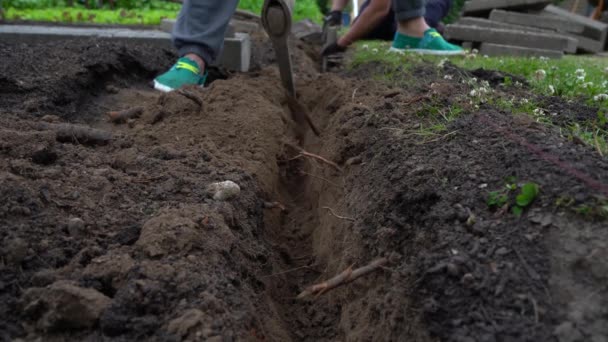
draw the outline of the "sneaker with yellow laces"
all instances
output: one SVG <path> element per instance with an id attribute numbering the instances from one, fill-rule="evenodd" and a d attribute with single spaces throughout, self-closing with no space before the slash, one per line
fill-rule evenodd
<path id="1" fill-rule="evenodd" d="M 169 92 L 180 88 L 186 85 L 197 85 L 204 86 L 207 76 L 207 71 L 202 76 L 200 68 L 196 62 L 186 57 L 183 57 L 178 59 L 177 63 L 171 67 L 171 69 L 154 79 L 154 88 L 164 92 Z"/>
<path id="2" fill-rule="evenodd" d="M 459 46 L 449 43 L 434 29 L 430 28 L 424 32 L 424 34 L 422 38 L 413 37 L 396 32 L 390 51 L 397 52 L 412 52 L 421 54 L 442 55 L 459 55 L 464 54 L 464 50 Z"/>

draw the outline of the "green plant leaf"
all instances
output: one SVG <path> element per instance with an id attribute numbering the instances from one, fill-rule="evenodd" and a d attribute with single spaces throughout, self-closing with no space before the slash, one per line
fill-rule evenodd
<path id="1" fill-rule="evenodd" d="M 512 209 L 512 213 L 517 217 L 521 217 L 521 216 L 523 212 L 523 208 L 519 206 L 513 206 Z"/>
<path id="2" fill-rule="evenodd" d="M 517 195 L 516 200 L 516 204 L 521 207 L 526 207 L 531 204 L 531 202 L 535 199 L 538 194 L 538 185 L 534 183 L 527 183 L 522 186 L 521 193 Z"/>

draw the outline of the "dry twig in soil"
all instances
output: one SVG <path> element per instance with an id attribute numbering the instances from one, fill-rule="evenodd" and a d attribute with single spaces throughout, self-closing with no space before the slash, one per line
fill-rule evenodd
<path id="1" fill-rule="evenodd" d="M 199 97 L 193 93 L 188 91 L 184 89 L 180 89 L 176 92 L 183 96 L 191 100 L 196 103 L 199 107 L 202 107 L 203 105 L 203 100 Z"/>
<path id="2" fill-rule="evenodd" d="M 388 262 L 388 258 L 380 258 L 363 267 L 353 270 L 351 266 L 336 276 L 324 282 L 310 286 L 300 293 L 296 298 L 301 299 L 313 295 L 319 296 L 330 290 L 342 285 L 349 283 L 360 277 L 370 273 L 382 267 Z"/>
<path id="3" fill-rule="evenodd" d="M 355 219 L 353 218 L 343 216 L 339 215 L 336 214 L 332 208 L 326 206 L 321 208 L 328 210 L 333 216 L 337 218 L 346 220 L 351 221 L 355 221 Z"/>
<path id="4" fill-rule="evenodd" d="M 144 108 L 139 106 L 119 111 L 111 111 L 107 113 L 109 118 L 110 122 L 117 123 L 125 123 L 128 119 L 137 118 L 144 112 Z"/>

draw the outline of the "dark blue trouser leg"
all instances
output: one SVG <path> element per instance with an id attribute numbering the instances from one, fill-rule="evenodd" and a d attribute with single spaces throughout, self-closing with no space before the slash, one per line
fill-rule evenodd
<path id="1" fill-rule="evenodd" d="M 452 4 L 452 0 L 427 0 L 427 1 L 423 9 L 413 9 L 414 17 L 418 16 L 422 13 L 430 27 L 436 28 L 440 21 L 446 16 L 450 9 Z M 369 39 L 392 40 L 394 37 L 396 30 L 396 24 L 395 13 L 392 8 L 383 21 L 366 37 L 363 39 Z M 366 10 L 371 0 L 367 0 L 361 5 L 360 13 Z M 418 6 L 421 2 L 417 2 Z M 416 4 L 412 4 L 413 6 L 417 6 Z"/>
<path id="2" fill-rule="evenodd" d="M 175 46 L 178 50 L 178 54 L 182 56 L 188 53 L 193 53 L 201 57 L 207 63 L 212 63 L 219 53 L 223 45 L 225 32 L 232 16 L 238 4 L 238 0 L 185 0 L 182 7 L 173 30 L 173 41 Z"/>

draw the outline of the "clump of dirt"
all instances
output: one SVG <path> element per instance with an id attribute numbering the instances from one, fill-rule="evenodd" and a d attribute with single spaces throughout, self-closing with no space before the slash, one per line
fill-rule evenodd
<path id="1" fill-rule="evenodd" d="M 608 163 L 590 148 L 564 140 L 555 129 L 483 104 L 478 109 L 469 101 L 469 85 L 443 78 L 434 66 L 417 68 L 415 75 L 425 75 L 404 85 L 389 85 L 350 75 L 317 74 L 311 48 L 294 43 L 299 98 L 321 131 L 320 138 L 308 131 L 301 145 L 275 67 L 270 67 L 272 50 L 257 57 L 254 71 L 214 81 L 211 85 L 162 95 L 144 87 L 151 74 L 172 61 L 173 55 L 151 57 L 146 66 L 132 67 L 140 48 L 115 45 L 92 69 L 78 54 L 83 45 L 65 42 L 62 58 L 74 62 L 73 71 L 41 73 L 40 80 L 57 87 L 53 92 L 31 86 L 14 89 L 18 74 L 9 74 L 2 80 L 0 110 L 0 257 L 0 333 L 1 339 L 218 340 L 266 340 L 567 341 L 607 339 L 605 271 L 608 240 L 604 222 L 574 214 L 572 208 L 601 202 L 608 179 Z M 504 189 L 506 179 L 539 184 L 540 194 L 519 218 L 505 209 L 489 210 L 486 199 L 490 191 Z M 370 274 L 311 299 L 296 299 L 304 288 L 384 257 L 389 262 Z M 57 140 L 58 129 L 75 122 L 110 134 L 106 144 L 82 144 L 82 139 Z M 143 106 L 142 115 L 120 124 L 108 123 L 105 112 Z M 21 101 L 43 102 L 69 90 L 66 102 L 28 112 L 18 110 Z M 214 197 L 213 183 L 226 181 L 238 185 L 234 198 Z M 3 45 L 11 64 L 17 65 L 26 48 Z M 446 118 L 443 128 L 430 130 L 440 117 Z M 462 109 L 457 117 L 445 112 L 455 105 Z M 127 70 L 137 70 L 130 77 L 117 76 Z M 496 92 L 520 91 L 496 86 Z M 122 81 L 124 86 L 107 89 Z"/>

